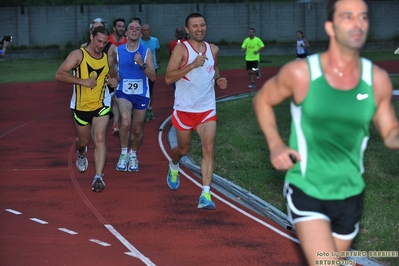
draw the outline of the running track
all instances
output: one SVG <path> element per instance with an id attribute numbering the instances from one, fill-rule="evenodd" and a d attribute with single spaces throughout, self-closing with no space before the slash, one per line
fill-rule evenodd
<path id="1" fill-rule="evenodd" d="M 214 189 L 213 198 L 217 206 L 217 211 L 199 211 L 196 207 L 200 189 L 197 185 L 201 181 L 187 169 L 182 169 L 189 178 L 182 177 L 181 186 L 178 191 L 170 191 L 166 184 L 167 159 L 162 151 L 162 147 L 170 151 L 165 129 L 158 142 L 160 124 L 170 116 L 173 99 L 172 87 L 165 85 L 163 76 L 158 76 L 155 88 L 154 112 L 156 119 L 145 124 L 145 136 L 139 152 L 140 170 L 136 173 L 121 173 L 114 170 L 120 151 L 118 138 L 111 136 L 111 127 L 109 127 L 107 139 L 108 157 L 105 173 L 106 190 L 102 193 L 91 193 L 91 183 L 94 175 L 93 164 L 93 145 L 89 146 L 89 170 L 83 174 L 78 173 L 74 164 L 76 156 L 74 145 L 75 134 L 69 108 L 71 86 L 56 82 L 0 84 L 2 113 L 0 127 L 0 142 L 2 150 L 0 161 L 0 265 L 212 265 L 306 265 L 294 235 L 262 216 L 235 203 Z M 229 88 L 225 90 L 216 89 L 217 98 L 248 91 L 245 70 L 235 71 L 222 71 L 222 75 L 228 78 Z M 258 86 L 273 74 L 277 73 L 277 68 L 264 68 Z M 381 65 L 392 73 L 399 73 L 399 65 L 395 61 Z"/>

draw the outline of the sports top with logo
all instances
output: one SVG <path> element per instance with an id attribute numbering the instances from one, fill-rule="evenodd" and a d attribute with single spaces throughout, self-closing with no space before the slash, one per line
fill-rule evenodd
<path id="1" fill-rule="evenodd" d="M 93 88 L 86 87 L 78 84 L 73 85 L 73 93 L 70 104 L 70 108 L 75 110 L 84 111 L 93 111 L 106 106 L 109 107 L 111 103 L 111 98 L 108 89 L 106 85 L 107 77 L 109 70 L 107 55 L 103 52 L 103 56 L 99 59 L 94 58 L 87 52 L 85 48 L 80 48 L 83 54 L 82 60 L 78 66 L 73 70 L 73 75 L 78 78 L 84 79 L 88 79 L 90 77 L 96 77 L 97 81 L 97 85 Z"/>
<path id="2" fill-rule="evenodd" d="M 361 193 L 366 188 L 362 175 L 364 171 L 363 158 L 369 137 L 369 125 L 376 111 L 376 106 L 372 84 L 372 63 L 368 60 L 361 57 L 361 77 L 356 87 L 350 90 L 341 90 L 331 87 L 324 76 L 321 66 L 319 53 L 306 58 L 310 69 L 310 86 L 306 97 L 303 102 L 297 105 L 291 101 L 292 131 L 289 141 L 289 147 L 298 150 L 302 160 L 286 173 L 285 181 L 296 186 L 309 196 L 323 200 L 341 200 Z"/>
<path id="3" fill-rule="evenodd" d="M 122 44 L 116 48 L 118 65 L 119 81 L 118 85 L 117 90 L 121 91 L 127 95 L 141 96 L 149 98 L 149 86 L 148 79 L 143 70 L 141 69 L 139 64 L 135 63 L 134 58 L 135 54 L 139 52 L 142 57 L 144 62 L 146 61 L 146 57 L 148 48 L 140 44 L 135 51 L 129 51 L 126 44 Z"/>
<path id="4" fill-rule="evenodd" d="M 204 112 L 210 110 L 216 109 L 216 105 L 214 85 L 214 77 L 215 73 L 214 66 L 215 61 L 209 43 L 204 42 L 206 48 L 204 54 L 207 58 L 203 66 L 198 67 L 192 70 L 176 82 L 176 86 L 174 108 L 176 110 L 187 112 L 198 113 Z M 181 43 L 187 48 L 187 60 L 186 65 L 194 61 L 199 54 L 191 45 L 188 41 Z"/>

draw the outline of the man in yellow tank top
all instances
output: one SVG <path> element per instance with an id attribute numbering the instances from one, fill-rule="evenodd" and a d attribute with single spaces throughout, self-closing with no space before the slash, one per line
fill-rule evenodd
<path id="1" fill-rule="evenodd" d="M 73 93 L 70 104 L 74 121 L 77 136 L 75 141 L 76 145 L 77 153 L 76 167 L 79 172 L 84 172 L 88 169 L 87 148 L 91 136 L 94 144 L 95 176 L 92 185 L 92 192 L 101 192 L 105 187 L 103 176 L 107 153 L 107 148 L 105 142 L 105 136 L 109 118 L 111 102 L 111 97 L 107 87 L 107 82 L 110 87 L 117 87 L 116 73 L 112 68 L 110 69 L 107 55 L 103 51 L 104 47 L 108 44 L 110 35 L 107 29 L 103 25 L 93 29 L 91 33 L 91 42 L 87 47 L 78 49 L 71 52 L 59 68 L 55 76 L 58 81 L 69 84 L 73 84 Z"/>

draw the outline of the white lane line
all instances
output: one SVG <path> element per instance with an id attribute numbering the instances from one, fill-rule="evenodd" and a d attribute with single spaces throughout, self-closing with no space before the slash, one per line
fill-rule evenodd
<path id="1" fill-rule="evenodd" d="M 18 215 L 23 214 L 21 212 L 11 209 L 5 209 L 5 211 L 12 213 L 16 215 Z"/>
<path id="2" fill-rule="evenodd" d="M 112 245 L 105 242 L 95 239 L 90 239 L 88 240 L 94 243 L 98 244 L 102 246 L 110 246 Z"/>
<path id="3" fill-rule="evenodd" d="M 30 218 L 30 220 L 31 220 L 38 223 L 43 224 L 48 224 L 48 222 L 41 220 L 37 218 Z"/>
<path id="4" fill-rule="evenodd" d="M 232 208 L 243 214 L 249 218 L 261 224 L 266 227 L 267 227 L 278 234 L 294 242 L 299 243 L 299 241 L 297 238 L 293 237 L 286 233 L 256 217 L 252 215 L 235 205 L 230 202 L 211 192 L 212 196 L 223 202 Z M 162 130 L 159 130 L 158 140 L 160 147 L 163 152 L 165 157 L 170 161 L 171 159 L 166 150 L 163 144 L 162 139 Z M 188 179 L 192 182 L 199 187 L 202 187 L 202 185 L 190 176 L 180 169 L 179 172 L 180 172 Z"/>
<path id="5" fill-rule="evenodd" d="M 113 226 L 109 224 L 105 224 L 104 226 L 124 245 L 130 252 L 125 252 L 125 254 L 130 256 L 135 257 L 139 259 L 148 266 L 155 266 L 155 265 L 150 259 L 146 257 L 141 253 L 123 237 L 119 232 L 115 230 Z"/>
<path id="6" fill-rule="evenodd" d="M 74 161 L 73 156 L 76 156 L 76 147 L 74 141 L 70 148 L 68 155 L 68 163 L 69 175 L 74 185 L 76 190 L 80 196 L 83 201 L 91 211 L 104 226 L 130 251 L 128 255 L 132 254 L 135 257 L 140 259 L 147 265 L 155 265 L 147 258 L 142 254 L 122 236 L 119 232 L 114 229 L 112 225 L 110 225 L 94 206 L 87 197 L 80 186 L 75 176 L 74 170 L 75 166 L 72 166 L 71 162 Z"/>
<path id="7" fill-rule="evenodd" d="M 77 232 L 64 228 L 58 228 L 58 230 L 69 234 L 74 235 L 79 234 Z"/>

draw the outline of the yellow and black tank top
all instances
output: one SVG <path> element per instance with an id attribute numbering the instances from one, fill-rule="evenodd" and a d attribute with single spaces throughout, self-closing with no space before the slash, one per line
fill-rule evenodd
<path id="1" fill-rule="evenodd" d="M 93 111 L 106 106 L 109 107 L 111 103 L 111 97 L 108 89 L 106 85 L 107 77 L 109 70 L 107 55 L 104 52 L 103 55 L 100 59 L 93 58 L 84 48 L 80 48 L 83 54 L 82 60 L 78 66 L 73 69 L 73 75 L 78 78 L 83 79 L 87 79 L 93 76 L 97 78 L 97 83 L 96 87 L 92 88 L 87 87 L 77 84 L 74 85 L 73 89 L 73 93 L 70 104 L 70 108 L 75 110 L 84 111 Z"/>

